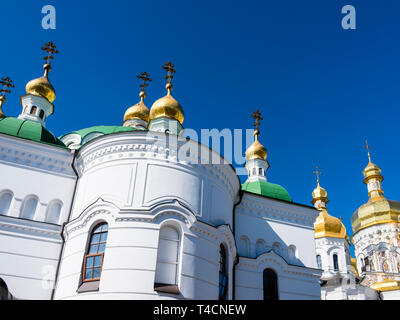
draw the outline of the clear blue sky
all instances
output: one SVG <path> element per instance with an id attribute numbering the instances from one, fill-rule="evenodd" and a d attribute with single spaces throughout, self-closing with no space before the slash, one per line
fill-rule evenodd
<path id="1" fill-rule="evenodd" d="M 178 71 L 174 80 L 174 95 L 184 108 L 186 116 L 184 126 L 190 128 L 250 128 L 253 122 L 249 115 L 258 107 L 264 116 L 261 132 L 261 141 L 269 151 L 269 181 L 283 185 L 297 203 L 310 204 L 311 193 L 315 186 L 314 167 L 318 164 L 323 172 L 321 182 L 330 195 L 329 213 L 344 218 L 348 233 L 352 233 L 350 219 L 353 212 L 367 200 L 367 190 L 362 181 L 362 171 L 367 164 L 367 156 L 363 146 L 366 137 L 372 146 L 373 161 L 383 168 L 385 193 L 388 198 L 400 200 L 398 160 L 400 156 L 399 140 L 400 66 L 399 32 L 400 28 L 400 1 L 332 1 L 145 1 L 71 1 L 8 1 L 1 4 L 2 48 L 0 52 L 0 75 L 13 78 L 16 85 L 3 110 L 14 117 L 20 113 L 19 96 L 23 94 L 26 82 L 42 74 L 41 45 L 46 41 L 53 40 L 61 52 L 56 58 L 50 78 L 57 91 L 56 111 L 46 125 L 57 135 L 95 125 L 120 125 L 126 108 L 138 101 L 137 73 L 147 71 L 153 78 L 146 102 L 148 106 L 165 93 L 162 66 L 168 59 L 174 63 Z M 57 8 L 57 30 L 51 31 L 41 29 L 41 7 L 48 3 Z M 341 7 L 347 4 L 355 5 L 357 12 L 357 30 L 341 29 Z"/>

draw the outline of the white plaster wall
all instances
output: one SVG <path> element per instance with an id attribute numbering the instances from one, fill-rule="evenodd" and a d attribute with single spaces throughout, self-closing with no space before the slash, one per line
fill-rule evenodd
<path id="1" fill-rule="evenodd" d="M 6 216 L 0 216 L 0 276 L 5 282 L 12 295 L 17 299 L 50 299 L 55 278 L 62 243 L 61 236 L 61 225 L 68 219 L 75 183 L 76 177 L 72 167 L 73 154 L 68 150 L 0 134 L 0 193 L 5 190 L 12 191 L 13 197 L 9 211 Z M 33 220 L 20 219 L 20 213 L 21 205 L 25 197 L 33 194 L 40 200 Z M 54 200 L 58 200 L 63 204 L 57 225 L 44 222 L 48 204 Z"/>
<path id="2" fill-rule="evenodd" d="M 261 255 L 256 259 L 240 257 L 239 262 L 236 268 L 236 281 L 235 285 L 236 291 L 236 300 L 263 300 L 263 271 L 268 268 L 272 269 L 277 273 L 279 297 L 280 300 L 320 300 L 321 296 L 321 291 L 319 283 L 319 279 L 321 274 L 320 270 L 289 265 L 279 256 L 272 252 Z"/>

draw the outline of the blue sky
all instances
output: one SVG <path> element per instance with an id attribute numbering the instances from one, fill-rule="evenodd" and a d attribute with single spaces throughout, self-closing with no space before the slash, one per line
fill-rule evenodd
<path id="1" fill-rule="evenodd" d="M 343 217 L 348 233 L 352 233 L 350 219 L 353 212 L 367 200 L 367 190 L 362 181 L 362 171 L 367 164 L 367 156 L 363 144 L 367 137 L 371 145 L 374 162 L 382 167 L 385 180 L 383 185 L 387 198 L 400 200 L 398 160 L 400 153 L 399 142 L 400 64 L 400 48 L 398 40 L 400 5 L 398 1 L 237 1 L 71 1 L 9 1 L 2 4 L 2 49 L 0 53 L 0 75 L 13 78 L 16 86 L 3 109 L 7 115 L 15 116 L 20 113 L 19 96 L 24 93 L 25 84 L 42 73 L 42 44 L 50 40 L 55 42 L 60 52 L 53 65 L 51 80 L 57 91 L 54 115 L 48 120 L 47 127 L 57 135 L 95 125 L 120 125 L 126 108 L 138 102 L 138 83 L 135 75 L 146 70 L 153 77 L 146 102 L 149 108 L 154 101 L 165 94 L 162 66 L 168 59 L 174 63 L 178 71 L 174 80 L 174 95 L 184 108 L 186 118 L 183 126 L 190 128 L 250 128 L 253 122 L 249 115 L 257 108 L 262 112 L 264 119 L 261 129 L 261 142 L 268 148 L 271 167 L 268 172 L 269 181 L 283 185 L 289 192 L 295 202 L 309 204 L 315 184 L 314 167 L 318 164 L 322 171 L 321 183 L 327 190 L 330 198 L 329 213 Z M 48 3 L 57 8 L 57 30 L 41 29 L 41 7 Z M 357 14 L 357 30 L 341 29 L 341 8 L 348 3 L 355 6 Z"/>

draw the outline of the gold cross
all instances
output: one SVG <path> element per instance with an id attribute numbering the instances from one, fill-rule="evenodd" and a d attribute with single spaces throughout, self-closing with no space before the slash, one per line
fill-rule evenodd
<path id="1" fill-rule="evenodd" d="M 319 167 L 317 165 L 316 167 L 316 171 L 312 172 L 316 175 L 318 184 L 319 186 L 320 180 L 319 178 L 322 173 L 323 172 L 319 171 Z"/>
<path id="2" fill-rule="evenodd" d="M 16 87 L 12 84 L 14 82 L 8 77 L 1 79 L 0 84 L 3 86 L 2 89 L 0 89 L 1 96 L 5 96 L 6 93 L 12 93 L 10 92 L 12 91 L 7 88 L 12 88 Z"/>
<path id="3" fill-rule="evenodd" d="M 370 151 L 371 147 L 368 143 L 368 140 L 366 140 L 366 143 L 365 148 L 367 149 L 369 161 L 371 162 L 371 156 Z"/>
<path id="4" fill-rule="evenodd" d="M 167 71 L 167 76 L 165 78 L 167 79 L 167 83 L 169 83 L 170 84 L 173 78 L 173 74 L 176 73 L 175 67 L 169 60 L 162 68 Z"/>
<path id="5" fill-rule="evenodd" d="M 261 112 L 260 114 L 259 110 L 254 111 L 251 117 L 255 119 L 254 128 L 255 126 L 255 135 L 258 136 L 259 134 L 259 127 L 261 123 L 260 122 L 261 120 L 265 120 L 261 117 Z"/>
<path id="6" fill-rule="evenodd" d="M 50 60 L 54 59 L 54 56 L 51 54 L 56 54 L 60 52 L 56 50 L 56 46 L 50 41 L 49 43 L 45 43 L 45 46 L 40 48 L 43 50 L 46 52 L 47 52 L 47 56 L 44 57 L 44 59 L 46 62 L 46 64 L 50 64 Z"/>
<path id="7" fill-rule="evenodd" d="M 140 86 L 142 89 L 142 91 L 146 91 L 145 90 L 148 85 L 147 81 L 148 82 L 151 82 L 152 80 L 149 75 L 145 72 L 144 72 L 139 75 L 137 75 L 137 78 L 143 81 L 143 82 Z"/>

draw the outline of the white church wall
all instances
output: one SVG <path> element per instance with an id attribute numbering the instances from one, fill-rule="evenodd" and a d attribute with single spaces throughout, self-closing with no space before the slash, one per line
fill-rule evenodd
<path id="1" fill-rule="evenodd" d="M 269 252 L 262 255 L 256 259 L 252 259 L 243 257 L 239 257 L 239 262 L 236 266 L 236 281 L 235 286 L 236 292 L 234 297 L 238 300 L 263 300 L 263 271 L 266 269 L 271 269 L 276 272 L 278 280 L 279 300 L 320 300 L 321 296 L 321 291 L 319 283 L 319 279 L 321 274 L 320 270 L 290 265 L 287 264 L 285 260 L 273 252 Z"/>
<path id="2" fill-rule="evenodd" d="M 0 214 L 0 276 L 5 282 L 11 294 L 17 299 L 50 299 L 54 282 L 62 243 L 61 234 L 61 225 L 67 220 L 69 213 L 75 186 L 76 176 L 72 168 L 73 154 L 68 150 L 52 146 L 12 137 L 0 134 L 0 195 L 5 189 L 13 196 L 7 211 Z M 62 205 L 59 211 L 59 216 L 49 216 L 49 207 L 56 202 Z M 57 211 L 53 205 L 52 214 Z M 25 208 L 26 216 L 21 212 Z"/>
<path id="3" fill-rule="evenodd" d="M 239 255 L 253 258 L 257 258 L 257 244 L 263 243 L 266 246 L 264 252 L 272 249 L 278 252 L 284 259 L 292 264 L 313 268 L 317 268 L 313 224 L 317 216 L 317 211 L 312 208 L 276 200 L 252 194 L 244 193 L 241 203 L 235 209 L 236 240 L 239 245 Z M 243 237 L 248 239 L 250 246 L 250 253 L 242 252 L 243 248 L 240 244 Z M 291 255 L 288 248 L 294 248 L 295 254 Z"/>

